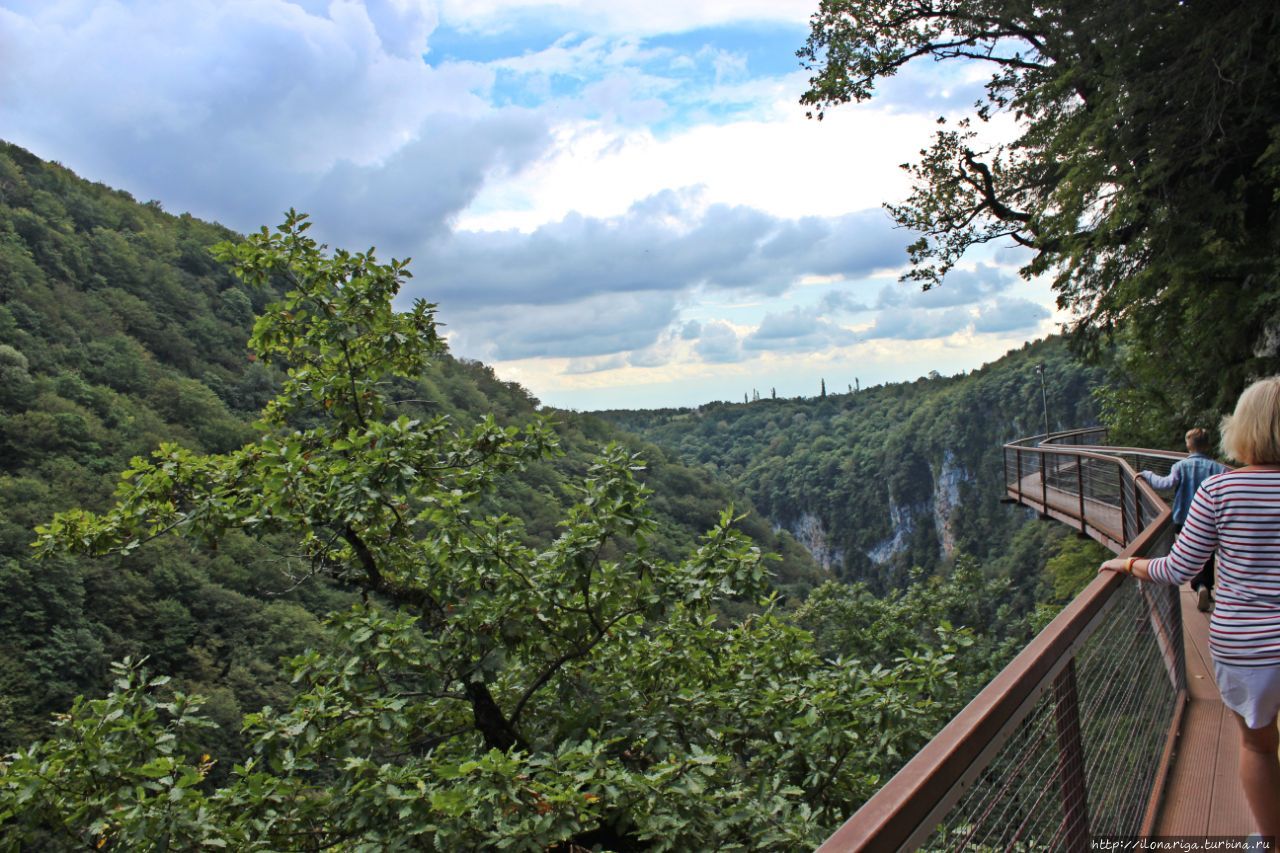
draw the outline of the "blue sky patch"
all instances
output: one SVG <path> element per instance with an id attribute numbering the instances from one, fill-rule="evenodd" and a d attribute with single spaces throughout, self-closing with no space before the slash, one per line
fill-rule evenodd
<path id="1" fill-rule="evenodd" d="M 645 47 L 669 49 L 678 56 L 693 56 L 706 49 L 718 50 L 744 56 L 746 64 L 746 72 L 749 77 L 762 77 L 779 76 L 799 70 L 800 66 L 794 52 L 802 46 L 807 35 L 807 27 L 766 26 L 761 25 L 741 24 L 737 25 L 702 28 L 680 33 L 666 34 L 647 38 L 644 42 Z"/>
<path id="2" fill-rule="evenodd" d="M 428 40 L 428 50 L 423 59 L 429 66 L 436 67 L 450 61 L 459 61 L 485 63 L 542 51 L 550 47 L 559 39 L 567 35 L 563 29 L 531 20 L 527 25 L 506 29 L 499 32 L 483 32 L 459 29 L 442 24 L 433 31 Z"/>

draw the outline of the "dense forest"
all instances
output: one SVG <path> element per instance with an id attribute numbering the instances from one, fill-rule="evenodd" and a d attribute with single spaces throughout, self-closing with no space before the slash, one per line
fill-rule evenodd
<path id="1" fill-rule="evenodd" d="M 840 579 L 866 582 L 879 591 L 902 586 L 912 568 L 935 571 L 963 553 L 987 563 L 1001 562 L 995 572 L 1027 582 L 1032 595 L 1044 561 L 1031 559 L 1016 567 L 1003 562 L 1025 519 L 998 503 L 1003 491 L 1002 445 L 1012 439 L 1043 433 L 1046 415 L 1053 431 L 1098 423 L 1093 391 L 1104 383 L 1103 370 L 1084 366 L 1069 353 L 1061 337 L 1033 343 L 965 376 L 933 377 L 806 399 L 762 399 L 745 404 L 708 404 L 695 410 L 611 411 L 600 415 L 672 452 L 689 465 L 699 464 L 731 480 L 776 526 L 793 532 Z"/>

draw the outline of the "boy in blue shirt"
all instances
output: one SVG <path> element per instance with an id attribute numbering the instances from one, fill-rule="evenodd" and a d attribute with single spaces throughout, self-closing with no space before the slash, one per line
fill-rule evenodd
<path id="1" fill-rule="evenodd" d="M 1226 466 L 1210 458 L 1207 454 L 1209 447 L 1208 433 L 1202 428 L 1193 428 L 1184 435 L 1188 456 L 1174 464 L 1168 476 L 1162 477 L 1150 471 L 1143 471 L 1138 474 L 1156 489 L 1174 489 L 1174 497 L 1171 512 L 1175 538 L 1184 523 L 1196 491 L 1204 480 L 1211 476 L 1228 470 Z M 1214 560 L 1211 556 L 1201 571 L 1190 583 L 1193 590 L 1198 592 L 1198 609 L 1206 613 L 1211 607 L 1211 591 L 1214 581 Z"/>

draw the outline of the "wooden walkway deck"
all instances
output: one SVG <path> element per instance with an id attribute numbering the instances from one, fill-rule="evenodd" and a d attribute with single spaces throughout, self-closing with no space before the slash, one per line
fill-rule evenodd
<path id="1" fill-rule="evenodd" d="M 1196 595 L 1188 587 L 1181 588 L 1183 634 L 1187 668 L 1188 699 L 1156 825 L 1157 836 L 1245 836 L 1256 831 L 1238 780 L 1239 733 L 1232 713 L 1222 703 L 1215 681 L 1208 643 L 1209 615 L 1196 609 Z M 1080 496 L 1052 488 L 1043 489 L 1038 473 L 1022 478 L 1020 502 L 1080 530 Z M 1118 553 L 1123 547 L 1120 512 L 1116 507 L 1085 499 L 1085 533 Z"/>
<path id="2" fill-rule="evenodd" d="M 1208 614 L 1197 611 L 1195 594 L 1187 587 L 1181 590 L 1184 642 L 1187 664 L 1188 701 L 1164 798 L 1156 825 L 1157 835 L 1200 836 L 1244 836 L 1256 831 L 1238 780 L 1239 733 L 1233 715 L 1222 703 L 1214 679 L 1208 644 Z"/>

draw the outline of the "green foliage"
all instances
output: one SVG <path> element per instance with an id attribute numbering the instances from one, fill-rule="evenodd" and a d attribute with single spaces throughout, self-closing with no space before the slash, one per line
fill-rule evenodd
<path id="1" fill-rule="evenodd" d="M 913 268 L 905 277 L 934 287 L 970 247 L 1006 238 L 1033 251 L 1024 275 L 1052 274 L 1059 305 L 1077 312 L 1076 343 L 1093 350 L 1120 329 L 1121 351 L 1107 410 L 1126 435 L 1176 431 L 1229 410 L 1248 380 L 1280 371 L 1280 254 L 1280 65 L 1280 7 L 1268 0 L 1232 3 L 1109 2 L 1080 4 L 968 0 L 938 5 L 894 0 L 824 0 L 813 18 L 810 39 L 799 55 L 814 75 L 802 100 L 817 110 L 872 97 L 875 85 L 917 57 L 986 64 L 993 71 L 973 117 L 938 129 L 933 146 L 907 167 L 915 187 L 906 203 L 888 208 L 897 221 L 922 235 L 909 249 Z M 1006 143 L 986 143 L 976 129 L 1002 112 L 1014 118 L 1020 135 Z"/>
<path id="2" fill-rule="evenodd" d="M 107 661 L 146 655 L 185 693 L 209 696 L 208 714 L 220 727 L 213 747 L 224 759 L 213 775 L 226 774 L 245 743 L 238 730 L 241 711 L 286 703 L 293 690 L 278 660 L 298 654 L 319 635 L 319 616 L 351 603 L 355 593 L 321 577 L 309 583 L 310 568 L 285 533 L 225 536 L 212 546 L 166 539 L 99 562 L 68 554 L 37 565 L 30 546 L 34 526 L 71 507 L 101 511 L 109 505 L 118 472 L 167 441 L 192 453 L 233 451 L 257 435 L 251 424 L 289 376 L 245 349 L 256 314 L 285 291 L 285 279 L 250 289 L 210 254 L 208 247 L 233 235 L 224 228 L 136 203 L 126 194 L 87 182 L 12 145 L 0 145 L 0 602 L 0 752 L 47 734 L 49 713 L 66 708 L 77 693 L 99 694 L 110 682 Z M 565 483 L 586 473 L 595 447 L 614 439 L 640 446 L 597 419 L 559 413 L 548 423 L 564 452 L 559 458 L 527 460 L 480 499 L 480 512 L 521 516 L 523 544 L 544 548 L 557 536 L 557 522 L 575 498 Z M 507 426 L 534 421 L 537 401 L 484 366 L 439 354 L 414 376 L 387 377 L 385 391 L 401 414 L 426 424 L 443 415 L 460 424 L 474 424 L 488 414 Z M 638 475 L 656 491 L 652 551 L 667 560 L 690 548 L 728 502 L 749 509 L 722 484 L 693 474 L 654 448 L 644 447 L 651 468 Z M 749 514 L 740 525 L 762 545 L 783 553 L 778 582 L 797 595 L 816 583 L 817 570 L 802 549 L 784 545 L 759 515 Z M 736 600 L 721 609 L 746 612 L 752 603 Z M 385 313 L 361 322 L 399 323 Z"/>
<path id="3" fill-rule="evenodd" d="M 1043 431 L 1042 384 L 1034 368 L 1042 363 L 1052 429 L 1082 426 L 1097 422 L 1092 392 L 1101 382 L 1102 370 L 1083 366 L 1057 337 L 1029 345 L 965 376 L 919 380 L 808 400 L 768 399 L 745 405 L 709 404 L 695 410 L 617 411 L 600 414 L 676 454 L 688 464 L 700 464 L 737 485 L 773 523 L 822 544 L 833 556 L 830 567 L 836 578 L 865 582 L 877 593 L 908 585 L 910 569 L 940 570 L 955 554 L 969 554 L 991 566 L 1008 554 L 1028 515 L 998 503 L 1004 492 L 1002 443 Z M 1043 559 L 1037 553 L 1035 562 L 1004 563 L 1000 575 L 1011 579 L 1020 607 L 1030 608 Z"/>
<path id="4" fill-rule="evenodd" d="M 170 680 L 166 677 L 152 677 L 128 659 L 112 667 L 115 678 L 112 693 L 99 700 L 77 699 L 68 712 L 57 716 L 54 739 L 8 756 L 0 766 L 0 825 L 6 829 L 6 849 L 103 849 L 109 840 L 113 848 L 148 849 L 227 847 L 226 839 L 208 821 L 200 787 L 213 765 L 210 755 L 196 756 L 191 743 L 196 731 L 209 724 L 198 713 L 202 700 L 175 692 L 162 701 L 160 694 Z"/>
<path id="5" fill-rule="evenodd" d="M 402 263 L 379 264 L 371 254 L 325 253 L 306 236 L 306 218 L 292 213 L 282 228 L 218 250 L 250 282 L 287 281 L 286 290 L 256 321 L 251 344 L 264 361 L 288 368 L 280 392 L 266 407 L 254 442 L 224 453 L 201 454 L 170 443 L 132 462 L 106 511 L 67 510 L 39 529 L 39 553 L 144 554 L 173 532 L 193 541 L 234 543 L 245 535 L 288 541 L 309 574 L 358 590 L 365 601 L 333 615 L 324 638 L 290 664 L 297 691 L 278 710 L 268 707 L 245 717 L 246 760 L 214 780 L 214 758 L 191 759 L 201 741 L 178 736 L 196 723 L 193 700 L 158 703 L 149 692 L 162 684 L 125 671 L 108 699 L 74 705 L 71 725 L 13 757 L 0 775 L 0 826 L 21 843 L 62 835 L 117 846 L 221 845 L 244 849 L 442 849 L 579 847 L 677 849 L 791 848 L 813 844 L 865 797 L 966 698 L 955 657 L 973 638 L 944 626 L 938 642 L 875 648 L 876 663 L 823 655 L 810 633 L 781 619 L 771 604 L 737 624 L 721 625 L 718 604 L 763 595 L 769 583 L 762 555 L 723 511 L 693 552 L 669 561 L 649 547 L 655 528 L 636 455 L 612 444 L 590 465 L 551 543 L 530 545 L 517 518 L 481 511 L 502 478 L 555 450 L 554 432 L 544 420 L 503 428 L 490 418 L 470 427 L 408 417 L 389 394 L 398 380 L 416 376 L 440 348 L 428 304 L 397 314 L 389 306 L 405 274 Z M 152 610 L 180 638 L 195 629 L 192 615 L 178 600 L 161 599 Z M 966 592 L 935 583 L 912 596 L 958 607 Z M 115 732 L 117 723 L 130 748 L 81 736 L 84 730 Z M 970 604 L 965 617 L 987 619 Z"/>
<path id="6" fill-rule="evenodd" d="M 1054 557 L 1047 561 L 1045 568 L 1046 578 L 1052 591 L 1052 602 L 1064 604 L 1076 596 L 1098 575 L 1098 565 L 1113 555 L 1091 539 L 1068 538 Z"/>

